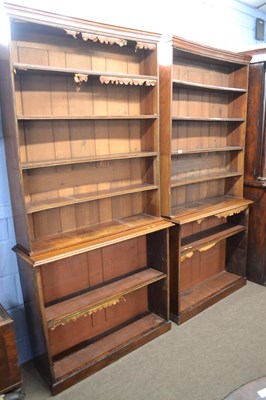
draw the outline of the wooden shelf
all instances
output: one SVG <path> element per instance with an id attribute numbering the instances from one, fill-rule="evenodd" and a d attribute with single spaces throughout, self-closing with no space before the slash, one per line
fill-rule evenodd
<path id="1" fill-rule="evenodd" d="M 243 147 L 241 146 L 228 146 L 226 147 L 209 148 L 207 147 L 203 148 L 187 149 L 183 149 L 172 151 L 171 154 L 173 156 L 185 154 L 207 153 L 216 152 L 222 152 L 239 151 L 243 151 Z"/>
<path id="2" fill-rule="evenodd" d="M 232 118 L 234 117 L 228 118 L 229 117 L 224 118 L 216 117 L 208 117 L 210 118 L 202 117 L 184 116 L 172 116 L 172 120 L 175 121 L 189 121 L 194 122 L 192 121 L 199 122 L 225 122 L 240 123 L 245 122 L 245 119 L 243 118 Z"/>
<path id="3" fill-rule="evenodd" d="M 74 194 L 70 196 L 64 196 L 52 199 L 48 199 L 45 201 L 38 201 L 27 204 L 27 213 L 30 214 L 41 211 L 59 207 L 67 206 L 72 204 L 76 204 L 89 201 L 117 196 L 127 195 L 128 194 L 154 190 L 158 190 L 158 185 L 146 184 L 140 184 L 138 185 L 131 185 L 108 190 L 103 190 L 95 192 L 78 194 Z"/>
<path id="4" fill-rule="evenodd" d="M 45 312 L 47 325 L 48 329 L 54 329 L 58 326 L 63 325 L 70 321 L 85 315 L 96 312 L 93 310 L 98 310 L 106 307 L 114 301 L 118 302 L 121 297 L 133 291 L 135 291 L 143 287 L 151 284 L 166 277 L 166 274 L 151 268 L 148 268 L 142 271 L 118 280 L 114 282 L 101 287 L 67 300 L 63 301 L 51 306 L 47 307 Z"/>
<path id="5" fill-rule="evenodd" d="M 240 276 L 224 271 L 210 278 L 189 290 L 180 293 L 180 306 L 178 322 L 180 323 L 184 322 L 204 309 L 209 306 L 213 304 L 246 284 L 246 279 Z M 176 319 L 176 315 L 172 318 Z"/>
<path id="6" fill-rule="evenodd" d="M 139 214 L 109 222 L 94 225 L 58 234 L 44 239 L 38 240 L 32 243 L 32 258 L 35 266 L 48 262 L 67 257 L 71 255 L 82 253 L 89 250 L 99 248 L 104 245 L 108 245 L 132 238 L 136 237 L 169 227 L 172 224 L 162 219 L 146 214 Z"/>
<path id="7" fill-rule="evenodd" d="M 13 67 L 16 71 L 16 73 L 21 73 L 29 71 L 41 72 L 48 73 L 71 74 L 82 74 L 87 75 L 95 77 L 104 76 L 108 76 L 121 78 L 125 78 L 154 80 L 158 80 L 157 76 L 147 75 L 130 74 L 122 73 L 111 72 L 82 69 L 78 69 L 58 67 L 53 67 L 49 66 L 41 65 L 18 63 L 13 63 Z"/>
<path id="8" fill-rule="evenodd" d="M 229 222 L 225 223 L 189 236 L 182 239 L 181 242 L 181 256 L 187 254 L 196 250 L 201 250 L 205 246 L 209 244 L 218 242 L 236 234 L 242 232 L 246 231 L 246 227 L 241 225 L 234 225 Z"/>
<path id="9" fill-rule="evenodd" d="M 235 171 L 228 171 L 221 173 L 209 174 L 198 176 L 182 178 L 183 179 L 172 179 L 171 182 L 171 186 L 172 188 L 177 187 L 184 186 L 195 183 L 211 181 L 212 180 L 222 179 L 226 178 L 237 177 L 242 176 L 242 173 Z"/>
<path id="10" fill-rule="evenodd" d="M 182 225 L 183 224 L 191 222 L 214 215 L 221 216 L 219 215 L 225 214 L 232 215 L 242 209 L 246 208 L 252 201 L 241 198 L 236 197 L 232 196 L 226 195 L 224 196 L 214 197 L 201 200 L 189 203 L 185 205 L 177 206 L 172 208 L 172 215 L 171 219 L 178 223 Z"/>
<path id="11" fill-rule="evenodd" d="M 176 86 L 186 88 L 190 88 L 204 90 L 220 91 L 225 92 L 233 92 L 241 94 L 247 92 L 247 90 L 243 88 L 228 87 L 212 85 L 209 85 L 201 83 L 197 83 L 188 81 L 178 80 L 173 80 L 173 85 Z"/>
<path id="12" fill-rule="evenodd" d="M 152 115 L 75 115 L 77 116 L 71 115 L 61 115 L 63 116 L 57 115 L 18 115 L 17 117 L 18 121 L 37 120 L 147 120 L 151 119 L 152 120 L 156 120 L 158 117 L 157 113 Z"/>
<path id="13" fill-rule="evenodd" d="M 145 342 L 150 340 L 149 336 L 157 337 L 156 332 L 157 330 L 166 331 L 170 329 L 170 324 L 158 316 L 150 312 L 149 314 L 138 319 L 100 339 L 76 352 L 65 357 L 60 360 L 54 361 L 54 369 L 56 380 L 62 379 L 68 375 L 84 369 L 89 366 L 94 366 L 94 373 L 95 371 L 95 364 L 99 359 L 99 361 L 107 355 L 113 361 L 119 358 L 114 355 L 120 352 L 125 354 L 129 351 L 126 350 L 128 346 L 136 348 L 137 347 L 136 342 L 139 337 Z"/>
<path id="14" fill-rule="evenodd" d="M 108 155 L 96 156 L 81 157 L 64 159 L 50 160 L 42 160 L 31 162 L 25 162 L 21 164 L 23 170 L 29 169 L 40 168 L 50 167 L 55 166 L 59 166 L 76 164 L 96 162 L 107 161 L 127 159 L 138 158 L 154 157 L 158 154 L 155 152 L 134 152 L 136 153 L 130 152 L 132 153 L 124 153 Z"/>

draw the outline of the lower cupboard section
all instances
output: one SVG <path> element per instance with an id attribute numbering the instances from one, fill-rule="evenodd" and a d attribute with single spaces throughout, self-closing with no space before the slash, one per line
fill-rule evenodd
<path id="1" fill-rule="evenodd" d="M 222 217 L 211 216 L 202 220 L 195 221 L 181 225 L 176 224 L 171 230 L 170 246 L 171 252 L 171 262 L 170 291 L 171 295 L 170 306 L 170 316 L 172 320 L 180 324 L 184 322 L 218 301 L 246 284 L 247 229 L 248 219 L 248 209 L 240 211 L 230 212 L 232 216 Z"/>
<path id="2" fill-rule="evenodd" d="M 164 224 L 164 229 L 154 227 L 157 231 L 146 233 L 147 227 L 128 240 L 122 237 L 120 242 L 113 244 L 101 242 L 99 247 L 88 247 L 78 254 L 64 254 L 57 260 L 49 259 L 49 253 L 44 255 L 43 264 L 39 258 L 35 259 L 17 250 L 25 307 L 31 333 L 36 366 L 42 376 L 50 386 L 53 394 L 57 394 L 82 379 L 90 375 L 170 329 L 169 312 L 169 238 L 168 223 Z"/>

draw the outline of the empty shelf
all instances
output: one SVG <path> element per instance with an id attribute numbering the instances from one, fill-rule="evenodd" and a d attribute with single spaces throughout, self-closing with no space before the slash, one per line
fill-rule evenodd
<path id="1" fill-rule="evenodd" d="M 116 188 L 108 190 L 100 190 L 96 192 L 78 194 L 74 194 L 70 196 L 64 196 L 56 198 L 50 199 L 45 200 L 47 201 L 37 201 L 27 204 L 27 213 L 30 214 L 41 211 L 59 207 L 62 207 L 74 204 L 101 199 L 141 192 L 153 190 L 157 190 L 159 186 L 150 184 L 140 184 L 138 185 L 131 185 L 123 187 Z"/>
<path id="2" fill-rule="evenodd" d="M 119 358 L 119 351 L 125 354 L 135 348 L 157 336 L 161 333 L 170 329 L 170 323 L 166 321 L 154 314 L 151 313 L 131 323 L 100 339 L 95 342 L 90 344 L 78 351 L 65 357 L 60 360 L 54 361 L 54 368 L 56 380 L 59 380 L 69 375 L 89 367 L 93 367 L 95 373 L 95 363 L 105 358 L 109 357 L 110 359 L 109 363 Z M 130 345 L 132 349 L 128 349 Z"/>
<path id="3" fill-rule="evenodd" d="M 189 81 L 177 80 L 173 80 L 173 85 L 176 86 L 186 88 L 200 89 L 207 90 L 217 91 L 226 92 L 245 93 L 247 92 L 247 90 L 242 88 L 228 87 L 213 85 L 205 84 L 201 83 L 197 83 Z"/>
<path id="4" fill-rule="evenodd" d="M 108 155 L 102 155 L 83 157 L 79 157 L 63 159 L 49 160 L 42 160 L 22 163 L 22 169 L 27 169 L 42 168 L 55 166 L 68 165 L 86 163 L 106 161 L 119 160 L 125 159 L 140 158 L 150 157 L 154 157 L 158 154 L 155 152 L 146 152 L 138 152 L 124 153 Z"/>
<path id="5" fill-rule="evenodd" d="M 214 243 L 222 240 L 241 232 L 246 231 L 246 227 L 241 225 L 234 225 L 230 223 L 225 223 L 214 227 L 186 237 L 181 240 L 181 254 L 184 255 L 188 253 L 192 252 L 196 250 L 199 250 L 210 243 Z"/>
<path id="6" fill-rule="evenodd" d="M 220 179 L 243 176 L 242 175 L 242 173 L 237 171 L 223 171 L 225 172 L 211 174 L 190 176 L 185 178 L 177 179 L 172 179 L 171 182 L 171 186 L 172 188 L 176 187 L 185 186 L 190 184 L 203 182 Z"/>
<path id="7" fill-rule="evenodd" d="M 82 316 L 90 314 L 109 305 L 112 305 L 120 301 L 121 297 L 129 293 L 162 279 L 166 277 L 166 274 L 151 268 L 149 268 L 142 271 L 118 280 L 114 282 L 67 300 L 63 301 L 51 306 L 47 307 L 45 312 L 47 325 L 48 329 L 53 329 L 60 325 L 64 325 L 71 320 L 76 319 Z"/>

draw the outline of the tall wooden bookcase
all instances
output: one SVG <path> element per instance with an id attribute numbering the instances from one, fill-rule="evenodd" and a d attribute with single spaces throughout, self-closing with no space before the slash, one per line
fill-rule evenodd
<path id="1" fill-rule="evenodd" d="M 16 249 L 25 303 L 37 367 L 55 394 L 164 332 L 170 329 L 168 298 L 168 248 L 170 223 L 160 217 L 158 127 L 158 74 L 157 45 L 160 35 L 100 24 L 6 4 L 6 9 L 10 24 L 10 45 L 1 47 L 0 66 L 1 103 L 10 189 L 11 193 L 17 244 Z"/>
<path id="2" fill-rule="evenodd" d="M 249 58 L 184 40 L 175 36 L 162 44 L 160 66 L 160 153 L 161 175 L 161 197 L 162 215 L 175 223 L 175 228 L 171 230 L 171 320 L 181 323 L 245 284 L 246 245 L 247 239 L 248 207 L 250 201 L 243 199 L 243 172 L 248 74 L 248 64 Z"/>

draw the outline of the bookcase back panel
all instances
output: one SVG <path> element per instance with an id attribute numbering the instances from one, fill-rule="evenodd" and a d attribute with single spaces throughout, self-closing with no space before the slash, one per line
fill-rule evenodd
<path id="1" fill-rule="evenodd" d="M 175 215 L 182 214 L 184 211 L 187 215 L 188 210 L 192 210 L 194 212 L 201 207 L 205 208 L 207 206 L 211 207 L 212 205 L 216 207 L 218 203 L 223 203 L 227 196 L 241 197 L 243 193 L 243 177 L 233 177 L 235 178 L 220 179 L 207 182 L 196 183 L 181 187 L 171 189 L 171 215 Z"/>
<path id="2" fill-rule="evenodd" d="M 157 194 L 152 192 L 136 193 L 128 195 L 106 198 L 95 201 L 86 202 L 42 211 L 29 215 L 33 227 L 32 232 L 32 240 L 34 241 L 63 233 L 83 228 L 87 228 L 91 225 L 95 225 L 145 213 L 152 215 L 158 215 Z M 75 234 L 81 240 L 82 233 L 80 231 Z M 61 246 L 65 247 L 63 238 Z M 56 245 L 60 247 L 60 242 Z"/>
<path id="3" fill-rule="evenodd" d="M 171 148 L 172 152 L 176 152 L 180 151 L 207 148 L 209 149 L 230 146 L 244 146 L 242 132 L 245 127 L 240 125 L 239 123 L 215 122 L 183 121 L 173 121 L 172 126 L 172 137 Z"/>
<path id="4" fill-rule="evenodd" d="M 46 304 L 55 300 L 59 301 L 63 297 L 75 294 L 79 292 L 102 284 L 111 280 L 148 266 L 147 265 L 146 235 L 138 238 L 133 239 L 78 255 L 42 266 L 41 271 L 44 296 L 44 300 Z"/>
<path id="5" fill-rule="evenodd" d="M 86 193 L 93 193 L 97 192 L 100 194 L 102 190 L 113 190 L 122 187 L 128 187 L 132 185 L 144 183 L 154 183 L 153 174 L 153 162 L 152 157 L 148 159 L 130 159 L 107 161 L 103 161 L 44 168 L 40 168 L 24 171 L 25 194 L 30 197 L 31 202 L 70 195 Z"/>
<path id="6" fill-rule="evenodd" d="M 191 177 L 195 177 L 203 175 L 213 174 L 226 171 L 234 170 L 235 164 L 234 160 L 236 156 L 233 151 L 230 155 L 226 152 L 212 152 L 210 153 L 190 154 L 174 156 L 172 157 L 171 170 L 171 176 L 173 180 L 178 179 L 186 179 Z"/>
<path id="7" fill-rule="evenodd" d="M 212 198 L 219 197 L 225 195 L 225 188 L 224 179 L 219 179 L 221 180 L 216 180 L 208 182 L 195 183 L 190 185 L 185 186 L 176 188 L 172 188 L 171 193 L 171 197 L 172 211 L 173 213 L 178 212 L 177 207 L 182 206 L 189 208 L 190 203 L 207 200 Z"/>
<path id="8" fill-rule="evenodd" d="M 189 290 L 189 289 L 213 276 L 217 275 L 220 272 L 224 271 L 225 267 L 225 255 L 226 249 L 225 242 L 224 240 L 217 243 L 209 249 L 203 252 L 195 251 L 191 258 L 186 258 L 180 262 L 179 285 L 181 291 Z M 185 297 L 186 293 L 182 293 L 182 302 Z"/>
<path id="9" fill-rule="evenodd" d="M 173 91 L 172 106 L 172 112 L 174 117 L 208 118 L 239 118 L 243 117 L 243 112 L 245 105 L 245 96 L 239 96 L 239 94 L 229 94 L 225 92 L 206 91 L 195 89 L 180 89 Z"/>
<path id="10" fill-rule="evenodd" d="M 152 97 L 153 88 L 111 84 L 103 84 L 95 77 L 89 78 L 87 82 L 83 82 L 80 86 L 74 80 L 74 76 L 59 76 L 51 74 L 40 73 L 30 74 L 24 73 L 15 75 L 16 101 L 17 116 L 43 117 L 94 116 L 136 116 L 142 114 L 153 114 L 151 107 L 150 97 Z"/>
<path id="11" fill-rule="evenodd" d="M 130 120 L 92 121 L 63 121 L 28 121 L 20 122 L 19 126 L 20 134 L 20 154 L 22 163 L 36 162 L 68 159 L 103 155 L 106 156 L 123 153 L 131 153 L 143 151 L 156 151 L 154 135 L 154 122 L 150 121 Z"/>
<path id="12" fill-rule="evenodd" d="M 220 225 L 225 223 L 226 222 L 226 218 L 218 218 L 214 216 L 212 216 L 207 218 L 201 219 L 198 221 L 193 222 L 182 225 L 181 233 L 180 235 L 181 239 L 183 239 L 189 236 L 206 230 Z"/>
<path id="13" fill-rule="evenodd" d="M 60 326 L 53 330 L 49 330 L 50 351 L 52 356 L 62 352 L 65 350 L 89 340 L 127 321 L 144 313 L 148 310 L 147 297 L 147 286 L 123 296 L 125 300 L 103 310 L 98 311 L 90 316 L 78 318 L 76 321 L 71 321 L 64 326 Z"/>
<path id="14" fill-rule="evenodd" d="M 139 49 L 135 51 L 136 41 L 128 41 L 126 45 L 121 47 L 117 44 L 108 44 L 96 42 L 95 43 L 91 40 L 86 41 L 82 39 L 82 34 L 77 34 L 76 40 L 72 35 L 68 35 L 65 30 L 28 23 L 27 24 L 13 23 L 11 28 L 12 32 L 12 55 L 15 62 L 27 64 L 33 64 L 45 66 L 67 68 L 75 68 L 89 70 L 130 74 L 157 75 L 156 62 L 145 61 L 147 59 L 155 56 L 152 51 L 147 51 Z"/>
<path id="15" fill-rule="evenodd" d="M 173 67 L 173 79 L 188 81 L 196 83 L 216 86 L 238 88 L 247 88 L 247 82 L 246 73 L 242 73 L 247 67 L 213 59 L 209 59 L 205 57 L 197 56 L 194 54 L 189 57 L 184 56 L 184 53 L 174 50 Z"/>

